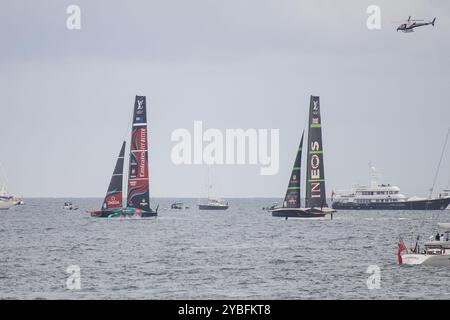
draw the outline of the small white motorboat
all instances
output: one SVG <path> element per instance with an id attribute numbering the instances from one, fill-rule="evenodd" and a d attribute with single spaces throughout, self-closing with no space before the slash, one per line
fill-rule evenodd
<path id="1" fill-rule="evenodd" d="M 71 202 L 65 202 L 63 208 L 63 209 L 68 210 L 78 210 L 78 207 L 74 206 Z"/>
<path id="2" fill-rule="evenodd" d="M 25 203 L 23 199 L 21 198 L 16 198 L 14 199 L 16 203 L 14 204 L 17 205 L 25 205 Z"/>
<path id="3" fill-rule="evenodd" d="M 424 243 L 424 247 L 422 250 L 417 241 L 415 247 L 416 248 L 409 250 L 404 244 L 402 240 L 399 240 L 398 247 L 398 264 L 415 265 L 446 266 L 450 266 L 450 223 L 438 223 L 438 226 L 446 232 L 440 235 L 439 233 L 429 241 Z"/>
<path id="4" fill-rule="evenodd" d="M 279 207 L 279 206 L 278 202 L 273 202 L 271 206 L 263 207 L 262 210 L 266 211 L 271 212 L 277 208 Z"/>
<path id="5" fill-rule="evenodd" d="M 183 208 L 183 203 L 179 202 L 176 202 L 171 204 L 171 209 L 178 210 L 182 210 Z"/>

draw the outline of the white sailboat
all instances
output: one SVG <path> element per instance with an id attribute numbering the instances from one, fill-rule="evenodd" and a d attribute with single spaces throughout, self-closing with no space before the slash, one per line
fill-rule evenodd
<path id="1" fill-rule="evenodd" d="M 6 210 L 16 205 L 24 204 L 23 200 L 19 198 L 17 198 L 8 193 L 6 185 L 7 180 L 5 171 L 3 167 L 0 162 L 0 210 Z"/>
<path id="2" fill-rule="evenodd" d="M 5 184 L 4 186 L 3 184 L 0 190 L 0 210 L 6 210 L 14 206 L 18 203 L 19 200 L 16 199 L 12 196 L 7 193 Z"/>
<path id="3" fill-rule="evenodd" d="M 229 206 L 227 201 L 221 198 L 217 197 L 215 198 L 211 196 L 212 185 L 211 180 L 211 175 L 210 168 L 208 165 L 208 198 L 206 203 L 202 203 L 198 204 L 198 209 L 201 210 L 226 210 L 230 207 Z"/>

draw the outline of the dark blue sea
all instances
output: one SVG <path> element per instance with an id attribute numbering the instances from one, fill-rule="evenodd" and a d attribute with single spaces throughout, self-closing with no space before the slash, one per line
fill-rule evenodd
<path id="1" fill-rule="evenodd" d="M 450 211 L 340 211 L 330 220 L 285 220 L 273 217 L 261 209 L 279 199 L 228 199 L 231 208 L 226 211 L 197 211 L 198 199 L 181 199 L 191 209 L 177 211 L 169 209 L 171 203 L 179 199 L 152 199 L 152 206 L 160 205 L 159 217 L 146 219 L 91 219 L 87 210 L 99 208 L 103 199 L 26 199 L 26 205 L 0 212 L 0 298 L 7 299 L 371 299 L 448 299 L 450 283 L 449 267 L 401 266 L 397 264 L 397 240 L 401 235 L 408 246 L 413 246 L 413 240 L 418 233 L 425 239 L 436 233 L 436 222 L 450 222 Z M 67 285 L 74 275 L 66 271 L 71 265 L 79 269 L 79 289 Z M 69 200 L 80 208 L 76 211 L 63 210 L 62 204 Z M 379 286 L 368 285 L 368 279 L 376 276 Z M 366 272 L 371 265 L 370 270 L 380 270 L 376 275 Z"/>

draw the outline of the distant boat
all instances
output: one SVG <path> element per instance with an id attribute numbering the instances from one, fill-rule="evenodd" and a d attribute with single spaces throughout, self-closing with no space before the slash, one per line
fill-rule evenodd
<path id="1" fill-rule="evenodd" d="M 0 210 L 5 210 L 9 209 L 14 206 L 17 205 L 18 201 L 19 200 L 13 197 L 13 196 L 8 194 L 4 185 L 3 184 L 0 190 Z"/>
<path id="2" fill-rule="evenodd" d="M 0 173 L 1 177 L 0 181 L 6 181 L 2 184 L 0 183 L 0 210 L 6 210 L 16 205 L 19 205 L 24 203 L 22 199 L 20 198 L 15 197 L 8 192 L 5 184 L 7 180 L 5 171 L 2 165 L 0 163 Z"/>
<path id="3" fill-rule="evenodd" d="M 267 207 L 263 207 L 262 210 L 266 211 L 270 211 L 270 212 L 277 208 L 279 204 L 277 203 L 279 202 L 273 202 L 273 204 Z"/>
<path id="4" fill-rule="evenodd" d="M 307 164 L 306 187 L 305 207 L 301 208 L 301 163 L 304 133 L 302 135 L 289 182 L 285 198 L 281 207 L 270 210 L 273 217 L 294 218 L 318 218 L 323 217 L 327 214 L 333 214 L 335 210 L 328 208 L 326 200 L 322 139 L 321 126 L 320 105 L 318 96 L 311 96 L 310 101 L 310 107 L 308 133 Z"/>
<path id="5" fill-rule="evenodd" d="M 171 209 L 180 210 L 184 209 L 183 208 L 183 203 L 179 202 L 176 202 L 171 204 Z"/>
<path id="6" fill-rule="evenodd" d="M 223 199 L 208 198 L 208 203 L 204 204 L 199 204 L 198 206 L 199 210 L 226 210 L 229 208 L 228 203 L 228 202 Z"/>
<path id="7" fill-rule="evenodd" d="M 123 142 L 120 151 L 112 177 L 101 210 L 91 212 L 91 217 L 101 217 L 105 218 L 122 217 L 157 217 L 158 206 L 154 211 L 150 206 L 148 166 L 148 152 L 146 100 L 146 96 L 136 96 L 134 105 L 133 122 L 131 137 L 130 158 L 128 177 L 128 190 L 126 208 L 123 207 L 123 185 L 124 157 L 126 142 Z"/>
<path id="8" fill-rule="evenodd" d="M 450 205 L 450 195 L 448 190 L 444 190 L 438 197 L 432 197 L 436 181 L 439 175 L 440 168 L 450 134 L 450 127 L 446 135 L 445 141 L 443 145 L 439 162 L 435 174 L 432 187 L 428 198 L 422 197 L 413 197 L 407 198 L 401 193 L 399 187 L 388 184 L 379 184 L 377 180 L 378 176 L 376 170 L 372 165 L 370 168 L 371 182 L 369 187 L 357 187 L 348 192 L 337 192 L 332 205 L 333 209 L 358 210 L 444 210 Z"/>
<path id="9" fill-rule="evenodd" d="M 221 198 L 217 198 L 211 197 L 212 184 L 211 183 L 211 171 L 209 166 L 208 168 L 208 201 L 209 202 L 205 203 L 198 204 L 198 209 L 201 210 L 227 210 L 229 207 L 228 202 Z"/>
<path id="10" fill-rule="evenodd" d="M 389 184 L 380 184 L 376 179 L 376 171 L 374 167 L 371 167 L 371 182 L 370 187 L 362 186 L 358 186 L 346 192 L 341 192 L 337 191 L 334 196 L 332 206 L 335 209 L 350 210 L 444 210 L 450 203 L 450 196 L 446 190 L 440 194 L 438 198 L 428 198 L 412 197 L 408 198 L 400 192 L 399 187 Z"/>
<path id="11" fill-rule="evenodd" d="M 63 206 L 63 209 L 68 210 L 78 210 L 78 207 L 75 206 L 71 203 L 73 202 L 65 202 Z"/>
<path id="12" fill-rule="evenodd" d="M 439 228 L 445 230 L 445 234 L 439 234 L 430 237 L 429 241 L 425 242 L 422 250 L 417 240 L 415 247 L 409 250 L 400 238 L 398 244 L 398 264 L 415 265 L 447 266 L 450 266 L 450 223 L 438 223 Z"/>

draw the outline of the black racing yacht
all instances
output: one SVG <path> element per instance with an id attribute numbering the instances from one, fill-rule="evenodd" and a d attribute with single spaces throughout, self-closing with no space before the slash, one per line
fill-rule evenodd
<path id="1" fill-rule="evenodd" d="M 319 96 L 311 96 L 310 101 L 310 107 L 308 131 L 307 163 L 306 186 L 305 208 L 301 208 L 301 164 L 304 134 L 303 132 L 289 182 L 285 198 L 281 207 L 270 210 L 273 217 L 294 218 L 320 218 L 328 214 L 332 215 L 335 210 L 328 208 L 326 199 L 322 139 Z"/>

